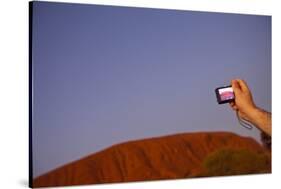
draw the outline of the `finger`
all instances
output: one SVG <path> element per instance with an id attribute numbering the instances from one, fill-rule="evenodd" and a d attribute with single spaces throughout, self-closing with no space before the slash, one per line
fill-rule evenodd
<path id="1" fill-rule="evenodd" d="M 230 102 L 229 104 L 230 106 L 233 110 L 237 110 L 238 109 L 234 102 Z"/>
<path id="2" fill-rule="evenodd" d="M 240 86 L 242 91 L 249 91 L 249 88 L 247 84 L 244 80 L 240 79 L 235 80 L 238 82 Z"/>
<path id="3" fill-rule="evenodd" d="M 238 111 L 238 107 L 235 105 L 231 107 L 233 108 L 232 109 L 236 111 L 237 109 Z"/>
<path id="4" fill-rule="evenodd" d="M 236 111 L 237 110 L 238 110 L 237 106 L 231 106 L 232 110 Z"/>
<path id="5" fill-rule="evenodd" d="M 234 106 L 236 104 L 233 102 L 229 102 L 230 106 Z"/>
<path id="6" fill-rule="evenodd" d="M 232 87 L 234 91 L 234 93 L 240 92 L 241 90 L 240 86 L 237 80 L 232 80 L 231 83 Z"/>

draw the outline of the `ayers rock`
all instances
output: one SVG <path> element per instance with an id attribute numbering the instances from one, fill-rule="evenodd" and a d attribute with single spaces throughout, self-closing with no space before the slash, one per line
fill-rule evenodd
<path id="1" fill-rule="evenodd" d="M 153 180 L 198 177 L 202 172 L 202 162 L 209 154 L 219 149 L 244 149 L 259 153 L 269 153 L 258 143 L 253 139 L 248 137 L 244 137 L 228 132 L 200 132 L 198 133 L 187 133 L 158 137 L 127 142 L 115 145 L 76 161 L 72 162 L 47 173 L 38 177 L 33 180 L 33 187 L 57 186 L 76 185 L 91 184 L 121 182 Z"/>

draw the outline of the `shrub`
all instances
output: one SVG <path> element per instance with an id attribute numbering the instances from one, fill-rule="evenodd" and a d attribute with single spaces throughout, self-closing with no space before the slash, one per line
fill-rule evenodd
<path id="1" fill-rule="evenodd" d="M 221 149 L 212 153 L 205 158 L 203 162 L 204 172 L 202 176 L 213 176 L 234 175 L 245 174 L 262 173 L 266 173 L 271 172 L 271 157 L 268 153 L 264 152 L 256 152 L 250 151 L 246 149 L 239 150 L 227 149 Z"/>

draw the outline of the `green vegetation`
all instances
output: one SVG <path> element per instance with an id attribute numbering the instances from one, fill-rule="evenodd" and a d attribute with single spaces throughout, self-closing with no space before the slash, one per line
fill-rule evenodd
<path id="1" fill-rule="evenodd" d="M 244 174 L 263 173 L 271 173 L 271 158 L 269 154 L 265 152 L 256 152 L 250 151 L 246 149 L 241 150 L 225 149 L 221 149 L 212 153 L 204 159 L 203 163 L 204 171 L 203 176 L 213 176 L 236 175 Z"/>

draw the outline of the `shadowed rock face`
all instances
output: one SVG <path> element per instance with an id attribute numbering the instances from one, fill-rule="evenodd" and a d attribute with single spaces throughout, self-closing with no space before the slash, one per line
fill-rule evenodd
<path id="1" fill-rule="evenodd" d="M 269 153 L 259 144 L 254 139 L 239 136 L 235 134 L 226 132 L 207 132 L 205 133 L 186 133 L 147 139 L 127 142 L 115 145 L 104 150 L 58 168 L 34 179 L 33 183 L 33 187 L 56 186 L 77 185 L 122 182 L 139 181 L 196 177 L 200 176 L 203 170 L 202 163 L 204 159 L 209 154 L 220 149 L 232 149 L 236 150 L 243 149 L 259 153 Z"/>

